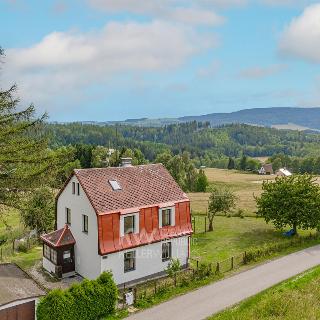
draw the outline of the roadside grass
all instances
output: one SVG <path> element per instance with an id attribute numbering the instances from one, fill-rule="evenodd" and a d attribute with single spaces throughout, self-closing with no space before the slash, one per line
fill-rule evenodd
<path id="1" fill-rule="evenodd" d="M 242 219 L 237 217 L 230 217 L 218 216 L 214 218 L 214 231 L 203 233 L 197 233 L 193 235 L 191 243 L 191 257 L 206 263 L 221 261 L 242 253 L 247 250 L 254 247 L 259 247 L 267 243 L 282 241 L 280 242 L 290 241 L 290 239 L 286 238 L 282 235 L 283 232 L 275 229 L 272 224 L 267 224 L 262 218 L 246 217 Z M 196 220 L 196 231 L 204 231 L 204 219 L 202 218 Z M 306 235 L 310 234 L 310 231 L 299 230 L 299 235 Z"/>
<path id="2" fill-rule="evenodd" d="M 274 180 L 276 176 L 263 176 L 256 174 L 240 172 L 235 170 L 228 170 L 222 169 L 208 168 L 204 170 L 211 186 L 225 186 L 232 189 L 238 197 L 237 205 L 237 209 L 244 209 L 247 215 L 255 216 L 256 206 L 254 195 L 258 197 L 261 193 L 261 188 L 263 180 Z M 189 193 L 188 195 L 191 201 L 191 208 L 193 212 L 205 214 L 207 209 L 208 201 L 210 193 L 206 192 L 207 193 Z"/>
<path id="3" fill-rule="evenodd" d="M 207 320 L 240 320 L 263 319 L 267 320 L 276 319 L 287 320 L 316 319 L 320 319 L 320 267 L 317 267 L 302 274 L 273 287 L 219 314 L 212 316 Z"/>

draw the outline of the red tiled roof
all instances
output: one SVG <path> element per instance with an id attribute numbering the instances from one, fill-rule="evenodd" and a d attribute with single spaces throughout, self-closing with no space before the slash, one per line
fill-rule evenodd
<path id="1" fill-rule="evenodd" d="M 130 209 L 135 208 L 137 209 L 154 206 L 158 206 L 162 204 L 189 201 L 188 197 L 181 189 L 169 173 L 162 164 L 155 164 L 151 165 L 145 165 L 126 167 L 116 167 L 93 169 L 83 169 L 73 170 L 93 207 L 98 214 L 103 214 L 107 213 L 120 212 L 124 213 L 125 209 Z M 111 180 L 115 180 L 120 184 L 121 190 L 113 190 L 109 182 Z"/>
<path id="2" fill-rule="evenodd" d="M 61 247 L 66 245 L 75 244 L 76 242 L 68 226 L 66 224 L 65 227 L 48 234 L 44 235 L 41 236 L 41 239 L 45 242 L 55 247 Z"/>

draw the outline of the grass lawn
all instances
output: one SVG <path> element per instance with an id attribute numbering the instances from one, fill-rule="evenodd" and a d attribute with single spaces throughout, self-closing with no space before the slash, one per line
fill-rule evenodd
<path id="1" fill-rule="evenodd" d="M 256 206 L 255 201 L 253 195 L 260 195 L 262 182 L 265 180 L 271 180 L 275 179 L 275 176 L 263 176 L 255 174 L 247 173 L 242 173 L 238 171 L 234 170 L 217 169 L 213 168 L 206 168 L 205 172 L 211 185 L 226 186 L 230 187 L 236 194 L 238 196 L 237 207 L 245 210 L 247 215 L 255 215 Z M 191 208 L 193 212 L 206 213 L 207 205 L 209 197 L 209 193 L 189 193 L 188 195 L 191 201 Z"/>
<path id="2" fill-rule="evenodd" d="M 18 234 L 19 234 L 24 231 L 22 230 L 24 229 L 22 224 L 20 221 L 20 215 L 18 210 L 9 208 L 11 209 L 6 209 L 5 211 L 0 213 L 0 235 L 7 234 L 10 238 L 10 235 L 13 235 L 13 237 Z M 11 229 L 10 231 L 6 230 L 8 225 Z"/>
<path id="3" fill-rule="evenodd" d="M 241 219 L 237 217 L 233 217 L 229 218 L 221 216 L 217 216 L 214 220 L 214 231 L 212 232 L 194 234 L 192 238 L 191 247 L 191 257 L 196 258 L 203 262 L 214 262 L 221 261 L 242 253 L 250 248 L 260 246 L 267 242 L 284 241 L 289 241 L 288 239 L 283 237 L 281 231 L 277 231 L 271 224 L 266 224 L 264 220 L 260 218 L 248 217 Z M 196 230 L 204 230 L 203 219 L 198 219 L 196 225 Z M 310 234 L 310 231 L 299 231 L 299 235 Z"/>
<path id="4" fill-rule="evenodd" d="M 261 319 L 269 320 L 273 319 L 290 320 L 313 320 L 320 319 L 320 267 L 318 267 L 263 292 L 255 296 L 224 312 L 223 312 L 208 319 L 213 320 L 244 320 Z"/>
<path id="5" fill-rule="evenodd" d="M 38 246 L 31 249 L 31 250 L 26 253 L 17 253 L 13 256 L 8 259 L 10 263 L 15 263 L 21 267 L 22 269 L 27 270 L 33 267 L 42 257 L 42 246 Z"/>

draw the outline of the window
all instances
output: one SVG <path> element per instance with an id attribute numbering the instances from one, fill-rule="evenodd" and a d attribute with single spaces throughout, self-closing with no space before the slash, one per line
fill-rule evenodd
<path id="1" fill-rule="evenodd" d="M 64 263 L 68 263 L 72 262 L 71 255 L 71 251 L 69 250 L 65 251 L 63 253 L 63 259 Z"/>
<path id="2" fill-rule="evenodd" d="M 124 272 L 129 272 L 135 270 L 135 251 L 130 251 L 132 252 L 128 252 L 124 253 Z"/>
<path id="3" fill-rule="evenodd" d="M 117 191 L 122 190 L 122 189 L 118 181 L 114 180 L 109 180 L 109 182 L 114 191 Z"/>
<path id="4" fill-rule="evenodd" d="M 81 184 L 77 183 L 77 194 L 79 197 L 80 193 L 80 185 Z"/>
<path id="5" fill-rule="evenodd" d="M 44 245 L 44 257 L 48 259 L 49 260 L 51 260 L 50 249 L 50 247 L 45 244 Z"/>
<path id="6" fill-rule="evenodd" d="M 166 209 L 162 210 L 162 224 L 163 228 L 165 226 L 170 226 L 171 224 L 171 214 L 172 210 L 170 209 Z"/>
<path id="7" fill-rule="evenodd" d="M 166 261 L 170 260 L 172 256 L 171 254 L 172 254 L 171 246 L 171 242 L 167 242 L 162 244 L 162 260 L 163 262 Z"/>
<path id="8" fill-rule="evenodd" d="M 88 233 L 88 216 L 86 215 L 82 215 L 82 231 L 86 233 Z"/>
<path id="9" fill-rule="evenodd" d="M 51 253 L 51 258 L 52 264 L 53 262 L 56 266 L 57 264 L 57 252 L 52 248 L 50 249 Z"/>
<path id="10" fill-rule="evenodd" d="M 75 194 L 76 184 L 75 182 L 72 182 L 72 194 Z"/>
<path id="11" fill-rule="evenodd" d="M 71 210 L 70 208 L 66 208 L 66 212 L 65 221 L 66 224 L 71 225 Z"/>
<path id="12" fill-rule="evenodd" d="M 135 231 L 135 216 L 133 215 L 134 216 L 130 216 L 124 217 L 124 234 L 128 234 L 136 232 Z"/>

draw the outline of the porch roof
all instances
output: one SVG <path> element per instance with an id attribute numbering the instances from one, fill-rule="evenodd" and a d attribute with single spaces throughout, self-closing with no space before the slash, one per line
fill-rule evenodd
<path id="1" fill-rule="evenodd" d="M 63 228 L 55 231 L 48 234 L 42 235 L 41 238 L 44 242 L 54 247 L 63 247 L 63 246 L 75 244 L 76 242 L 67 224 Z"/>

